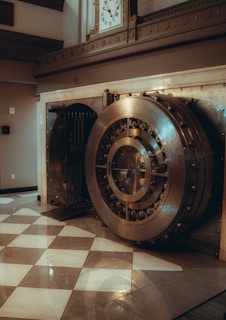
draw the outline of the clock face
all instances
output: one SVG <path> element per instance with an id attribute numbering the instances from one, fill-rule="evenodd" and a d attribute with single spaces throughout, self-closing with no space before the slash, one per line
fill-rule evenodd
<path id="1" fill-rule="evenodd" d="M 122 0 L 99 0 L 99 32 L 103 32 L 122 25 Z"/>

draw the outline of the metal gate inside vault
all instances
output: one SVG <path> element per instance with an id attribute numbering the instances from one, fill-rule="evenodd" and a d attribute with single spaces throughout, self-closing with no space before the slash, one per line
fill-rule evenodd
<path id="1" fill-rule="evenodd" d="M 75 103 L 67 106 L 63 105 L 52 105 L 48 110 L 48 121 L 54 125 L 50 125 L 47 133 L 49 137 L 47 146 L 48 152 L 47 165 L 48 163 L 48 202 L 57 206 L 72 207 L 83 208 L 89 205 L 89 197 L 85 177 L 85 153 L 88 137 L 97 117 L 96 112 L 83 103 Z"/>

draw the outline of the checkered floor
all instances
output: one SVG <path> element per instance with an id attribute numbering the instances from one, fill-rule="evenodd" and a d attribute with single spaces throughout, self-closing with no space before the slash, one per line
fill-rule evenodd
<path id="1" fill-rule="evenodd" d="M 214 258 L 200 255 L 196 253 L 177 253 L 151 252 L 126 242 L 118 238 L 107 228 L 103 227 L 100 221 L 92 214 L 84 213 L 75 218 L 63 222 L 41 215 L 48 208 L 37 205 L 35 193 L 0 196 L 0 319 L 36 319 L 40 320 L 105 319 L 167 320 L 185 311 L 191 307 L 226 287 L 226 264 L 218 261 Z M 210 283 L 206 280 L 212 275 Z M 221 271 L 221 282 L 218 278 Z M 177 304 L 181 300 L 182 306 Z"/>

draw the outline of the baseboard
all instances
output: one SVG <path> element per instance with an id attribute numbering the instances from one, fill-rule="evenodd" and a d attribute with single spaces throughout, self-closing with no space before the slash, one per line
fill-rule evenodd
<path id="1" fill-rule="evenodd" d="M 0 194 L 16 193 L 24 192 L 35 191 L 38 189 L 37 186 L 31 186 L 29 187 L 24 187 L 16 188 L 4 189 L 0 189 Z"/>

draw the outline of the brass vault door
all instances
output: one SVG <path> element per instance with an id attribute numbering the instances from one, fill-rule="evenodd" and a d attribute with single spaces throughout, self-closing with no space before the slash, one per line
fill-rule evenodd
<path id="1" fill-rule="evenodd" d="M 86 179 L 90 197 L 95 208 L 100 217 L 107 226 L 120 236 L 127 239 L 137 241 L 152 241 L 174 237 L 188 229 L 203 214 L 211 195 L 213 181 L 212 160 L 212 152 L 206 134 L 197 118 L 182 100 L 168 96 L 156 94 L 149 97 L 128 97 L 115 102 L 104 110 L 94 125 L 87 144 L 86 161 Z"/>

